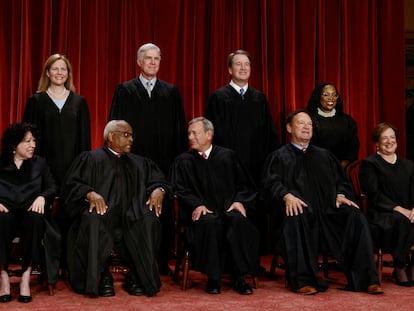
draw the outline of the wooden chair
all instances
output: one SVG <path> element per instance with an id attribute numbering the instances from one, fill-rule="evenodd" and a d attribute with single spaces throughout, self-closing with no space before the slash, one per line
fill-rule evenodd
<path id="1" fill-rule="evenodd" d="M 346 171 L 351 180 L 358 203 L 362 212 L 366 215 L 367 211 L 367 197 L 363 192 L 360 184 L 359 177 L 359 171 L 361 163 L 361 160 L 357 160 L 347 165 Z M 384 253 L 381 247 L 377 247 L 373 241 L 374 252 L 377 256 L 377 271 L 380 284 L 382 280 L 382 271 L 384 263 L 383 258 Z M 410 250 L 413 257 L 414 253 L 414 244 Z"/>
<path id="2" fill-rule="evenodd" d="M 180 224 L 179 217 L 179 203 L 177 198 L 175 196 L 173 207 L 173 212 L 175 232 L 175 238 L 174 253 L 176 260 L 173 276 L 174 281 L 179 284 L 179 275 L 181 271 L 182 273 L 181 289 L 184 291 L 187 289 L 188 284 L 189 274 L 191 263 L 190 257 L 191 257 L 190 251 L 190 247 L 186 241 L 185 232 L 185 227 Z M 253 280 L 253 288 L 257 289 L 259 284 L 257 276 L 252 276 Z"/>

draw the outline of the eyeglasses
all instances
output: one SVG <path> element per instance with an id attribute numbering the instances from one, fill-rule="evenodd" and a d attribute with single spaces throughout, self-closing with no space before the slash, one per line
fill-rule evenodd
<path id="1" fill-rule="evenodd" d="M 326 97 L 330 97 L 337 98 L 340 96 L 336 93 L 322 93 L 321 96 Z"/>
<path id="2" fill-rule="evenodd" d="M 113 131 L 111 132 L 120 133 L 126 138 L 132 137 L 133 139 L 135 138 L 135 134 L 133 133 L 132 133 L 125 131 Z"/>

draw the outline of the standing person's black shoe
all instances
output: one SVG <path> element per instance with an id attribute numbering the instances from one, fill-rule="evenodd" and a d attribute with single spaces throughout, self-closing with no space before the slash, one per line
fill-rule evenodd
<path id="1" fill-rule="evenodd" d="M 113 279 L 112 274 L 108 271 L 110 270 L 105 270 L 105 271 L 101 273 L 101 276 L 98 289 L 99 296 L 106 297 L 114 296 L 115 294 L 113 283 Z"/>
<path id="2" fill-rule="evenodd" d="M 218 280 L 210 279 L 209 277 L 206 287 L 206 292 L 210 294 L 219 294 L 221 293 L 221 289 L 220 282 Z"/>
<path id="3" fill-rule="evenodd" d="M 239 277 L 235 282 L 233 287 L 239 294 L 244 295 L 249 295 L 253 293 L 253 291 L 249 284 L 247 282 L 243 277 Z"/>
<path id="4" fill-rule="evenodd" d="M 144 295 L 145 293 L 137 277 L 133 271 L 129 271 L 125 278 L 125 284 L 124 282 L 123 287 L 130 295 L 139 296 Z"/>

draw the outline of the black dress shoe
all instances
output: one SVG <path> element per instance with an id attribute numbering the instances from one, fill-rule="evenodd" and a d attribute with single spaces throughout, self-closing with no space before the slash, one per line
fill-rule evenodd
<path id="1" fill-rule="evenodd" d="M 165 276 L 173 276 L 173 272 L 168 266 L 163 268 L 160 267 L 159 270 L 159 274 Z"/>
<path id="2" fill-rule="evenodd" d="M 412 287 L 413 285 L 412 281 L 400 281 L 398 278 L 397 270 L 395 269 L 394 269 L 392 274 L 395 280 L 397 285 L 405 287 Z"/>
<path id="3" fill-rule="evenodd" d="M 18 298 L 18 302 L 23 303 L 28 303 L 32 301 L 32 296 L 28 296 L 20 295 L 19 293 Z"/>
<path id="4" fill-rule="evenodd" d="M 106 297 L 114 296 L 115 294 L 113 283 L 113 278 L 110 272 L 109 271 L 105 271 L 101 273 L 101 276 L 99 284 L 98 291 L 99 296 Z"/>
<path id="5" fill-rule="evenodd" d="M 249 295 L 253 293 L 253 291 L 251 287 L 249 285 L 244 278 L 238 278 L 235 282 L 233 287 L 239 294 L 244 295 Z"/>
<path id="6" fill-rule="evenodd" d="M 210 279 L 209 277 L 206 287 L 206 292 L 210 294 L 220 294 L 221 292 L 220 287 L 220 282 L 218 280 Z"/>
<path id="7" fill-rule="evenodd" d="M 125 284 L 124 282 L 123 287 L 128 293 L 129 294 L 135 296 L 141 296 L 145 294 L 144 290 L 140 284 L 137 277 L 134 272 L 129 271 L 125 278 Z"/>
<path id="8" fill-rule="evenodd" d="M 4 295 L 0 296 L 0 303 L 4 303 L 9 302 L 12 300 L 12 295 L 10 294 L 6 295 Z"/>

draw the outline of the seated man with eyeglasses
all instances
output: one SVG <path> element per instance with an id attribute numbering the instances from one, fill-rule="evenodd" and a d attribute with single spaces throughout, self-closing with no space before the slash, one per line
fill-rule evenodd
<path id="1" fill-rule="evenodd" d="M 124 288 L 130 295 L 142 295 L 153 296 L 159 291 L 161 284 L 156 264 L 156 260 L 161 234 L 159 218 L 165 193 L 171 194 L 171 190 L 161 171 L 152 160 L 130 153 L 134 135 L 131 126 L 124 120 L 113 120 L 108 122 L 104 130 L 105 146 L 93 151 L 84 152 L 75 159 L 63 183 L 62 199 L 67 217 L 71 219 L 72 224 L 68 233 L 68 259 L 69 281 L 75 292 L 95 296 L 114 296 L 113 278 L 109 270 L 109 259 L 113 249 L 130 263 L 130 269 L 125 279 Z"/>

